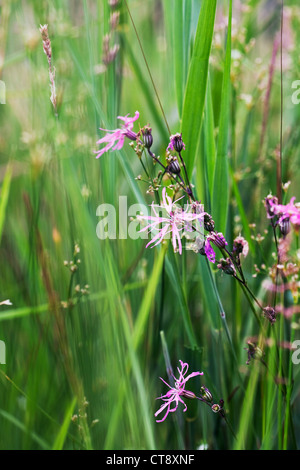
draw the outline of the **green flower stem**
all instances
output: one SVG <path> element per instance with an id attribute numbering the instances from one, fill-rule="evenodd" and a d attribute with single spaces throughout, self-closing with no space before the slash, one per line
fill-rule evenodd
<path id="1" fill-rule="evenodd" d="M 195 202 L 195 198 L 193 194 L 193 193 L 189 179 L 185 163 L 183 157 L 181 156 L 181 152 L 178 152 L 181 162 L 182 165 L 184 169 L 186 181 L 187 184 L 189 189 L 189 195 Z"/>
<path id="2" fill-rule="evenodd" d="M 260 327 L 262 326 L 261 320 L 258 315 L 251 299 L 250 296 L 251 295 L 252 299 L 253 297 L 257 303 L 258 302 L 257 300 L 250 290 L 241 280 L 236 277 L 237 280 L 239 281 L 245 296 L 247 296 L 246 297 L 251 308 Z M 260 304 L 258 303 L 259 307 L 262 308 Z M 249 292 L 250 294 L 249 296 Z"/>

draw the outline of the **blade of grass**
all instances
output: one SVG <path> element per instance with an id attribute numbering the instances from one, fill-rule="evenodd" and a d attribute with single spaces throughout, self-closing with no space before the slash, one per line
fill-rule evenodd
<path id="1" fill-rule="evenodd" d="M 70 405 L 67 409 L 65 415 L 62 425 L 56 437 L 52 447 L 52 450 L 62 450 L 67 436 L 68 430 L 77 400 L 76 396 L 70 404 Z"/>
<path id="2" fill-rule="evenodd" d="M 259 377 L 260 368 L 256 366 L 251 371 L 248 384 L 244 396 L 243 404 L 241 408 L 241 412 L 239 424 L 239 429 L 237 435 L 237 439 L 235 443 L 234 450 L 243 450 L 248 447 L 246 445 L 246 440 L 248 436 L 249 432 L 249 423 L 253 423 L 252 416 L 255 411 L 254 409 L 257 384 Z"/>
<path id="3" fill-rule="evenodd" d="M 0 414 L 2 417 L 10 422 L 16 427 L 22 431 L 26 434 L 29 434 L 33 441 L 37 443 L 42 449 L 46 450 L 50 450 L 50 447 L 47 442 L 35 433 L 27 429 L 26 425 L 23 424 L 23 423 L 10 413 L 9 413 L 2 409 L 0 409 Z"/>
<path id="4" fill-rule="evenodd" d="M 137 349 L 139 344 L 141 341 L 146 327 L 146 323 L 149 317 L 150 309 L 153 303 L 153 299 L 155 295 L 161 276 L 166 250 L 165 246 L 159 252 L 159 253 L 155 260 L 151 276 L 148 282 L 137 317 L 134 328 L 133 335 L 133 345 L 134 349 Z"/>
<path id="5" fill-rule="evenodd" d="M 12 169 L 9 164 L 8 166 L 3 180 L 1 191 L 0 206 L 0 244 L 1 242 L 2 234 L 5 220 L 6 212 L 10 190 L 11 181 L 12 175 Z"/>
<path id="6" fill-rule="evenodd" d="M 124 306 L 122 287 L 120 283 L 118 274 L 109 245 L 107 244 L 106 256 L 107 270 L 109 274 L 110 283 L 110 287 L 114 300 L 117 304 L 120 315 L 123 332 L 128 351 L 126 375 L 128 375 L 131 369 L 136 383 L 141 408 L 142 418 L 144 426 L 145 436 L 150 449 L 155 449 L 155 443 L 151 420 L 149 414 L 147 396 L 143 376 L 139 362 L 139 357 L 137 354 L 134 346 L 133 335 L 130 324 L 130 320 Z M 123 401 L 128 393 L 124 385 L 120 390 L 119 397 L 119 402 Z M 118 424 L 115 413 L 112 417 L 111 423 Z M 108 429 L 108 434 L 112 438 L 115 433 Z M 122 412 L 122 407 L 118 408 L 119 412 Z M 107 440 L 106 445 L 110 445 Z"/>
<path id="7" fill-rule="evenodd" d="M 216 0 L 203 0 L 199 16 L 192 57 L 189 66 L 187 82 L 184 95 L 181 130 L 183 139 L 188 151 L 188 156 L 186 159 L 186 164 L 189 177 L 191 177 L 194 165 L 200 135 L 206 92 L 210 53 L 214 26 L 216 6 Z"/>
<path id="8" fill-rule="evenodd" d="M 241 196 L 237 182 L 235 180 L 233 172 L 230 166 L 229 168 L 230 174 L 231 176 L 232 188 L 236 203 L 240 214 L 241 220 L 242 223 L 245 236 L 249 244 L 250 249 L 253 254 L 255 253 L 255 249 L 253 241 L 251 237 L 251 232 L 249 227 L 249 223 L 245 212 Z"/>
<path id="9" fill-rule="evenodd" d="M 190 315 L 187 299 L 185 295 L 180 277 L 179 272 L 174 253 L 171 249 L 170 249 L 166 258 L 166 271 L 171 281 L 171 285 L 176 286 L 175 292 L 178 297 L 180 308 L 182 315 L 184 327 L 191 346 L 193 349 L 198 347 L 197 342 L 193 328 Z"/>
<path id="10" fill-rule="evenodd" d="M 175 90 L 179 115 L 180 117 L 182 114 L 183 99 L 184 87 L 184 51 L 183 30 L 184 26 L 183 11 L 183 4 L 182 0 L 173 0 L 172 11 L 171 16 L 172 18 L 171 23 L 172 27 L 173 49 L 174 70 Z"/>
<path id="11" fill-rule="evenodd" d="M 217 230 L 225 234 L 228 209 L 229 195 L 228 166 L 228 140 L 229 132 L 230 110 L 230 80 L 231 58 L 231 33 L 232 11 L 232 0 L 231 0 L 229 4 L 228 27 L 225 60 L 223 78 L 220 116 L 219 121 L 219 132 L 217 146 L 217 151 L 214 178 L 213 190 L 212 211 Z"/>
<path id="12" fill-rule="evenodd" d="M 213 190 L 213 177 L 215 170 L 216 150 L 215 146 L 214 129 L 214 121 L 213 108 L 211 86 L 210 79 L 208 75 L 205 112 L 204 113 L 204 123 L 205 157 L 207 180 L 209 189 L 210 199 L 212 198 Z"/>
<path id="13" fill-rule="evenodd" d="M 0 313 L 0 321 L 11 320 L 34 314 L 46 313 L 49 309 L 49 304 L 45 303 L 37 306 L 26 307 L 22 307 L 14 309 L 9 310 L 5 310 Z M 105 290 L 97 293 L 93 293 L 89 294 L 88 298 L 82 298 L 81 301 L 83 303 L 87 302 L 96 301 L 107 298 L 109 296 L 109 292 Z M 139 289 L 145 285 L 144 281 L 137 282 L 126 284 L 123 288 L 125 292 L 132 290 Z"/>

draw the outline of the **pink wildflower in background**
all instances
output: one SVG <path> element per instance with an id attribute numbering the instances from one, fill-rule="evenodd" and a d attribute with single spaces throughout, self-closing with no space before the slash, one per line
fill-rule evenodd
<path id="1" fill-rule="evenodd" d="M 185 210 L 175 204 L 179 199 L 173 202 L 171 198 L 166 193 L 166 188 L 163 188 L 162 195 L 162 204 L 158 206 L 152 203 L 152 209 L 155 215 L 153 216 L 139 216 L 140 219 L 145 219 L 152 222 L 140 230 L 140 232 L 146 231 L 151 232 L 158 229 L 158 232 L 146 246 L 152 245 L 155 246 L 162 242 L 169 234 L 171 234 L 174 251 L 177 251 L 177 245 L 178 247 L 178 252 L 182 255 L 182 244 L 181 239 L 183 230 L 191 231 L 193 230 L 191 223 L 197 220 L 203 220 L 203 212 L 200 213 L 188 212 L 194 208 L 190 206 Z M 155 207 L 165 210 L 167 213 L 166 217 L 160 217 L 156 210 Z"/>
<path id="2" fill-rule="evenodd" d="M 184 406 L 183 412 L 187 411 L 187 406 L 181 397 L 192 398 L 196 398 L 196 395 L 192 392 L 185 389 L 187 381 L 191 378 L 199 375 L 203 375 L 203 372 L 194 372 L 185 377 L 188 371 L 189 367 L 188 363 L 184 363 L 180 359 L 181 369 L 177 368 L 180 377 L 177 380 L 173 374 L 172 375 L 175 381 L 175 385 L 176 386 L 172 387 L 160 377 L 160 378 L 170 389 L 166 394 L 159 397 L 156 399 L 162 399 L 164 403 L 161 406 L 157 412 L 156 410 L 155 417 L 156 417 L 163 411 L 166 409 L 166 411 L 162 419 L 155 421 L 159 422 L 163 422 L 166 418 L 170 412 L 175 412 L 177 409 L 180 401 Z"/>
<path id="3" fill-rule="evenodd" d="M 119 150 L 123 147 L 124 143 L 126 137 L 133 141 L 137 139 L 137 134 L 132 131 L 134 123 L 139 117 L 139 111 L 135 111 L 135 116 L 131 118 L 126 115 L 125 117 L 121 116 L 118 116 L 118 119 L 125 121 L 122 127 L 114 130 L 108 130 L 100 128 L 100 129 L 108 133 L 102 138 L 97 141 L 97 144 L 107 143 L 107 145 L 98 151 L 95 151 L 96 155 L 96 158 L 98 158 L 110 149 L 115 150 Z"/>
<path id="4" fill-rule="evenodd" d="M 278 204 L 278 201 L 276 197 L 270 195 L 265 198 L 265 205 L 267 212 L 268 218 L 272 218 L 275 216 L 279 216 L 278 223 L 281 224 L 288 221 L 292 224 L 298 227 L 300 226 L 300 210 L 299 203 L 295 203 L 295 197 L 292 197 L 289 203 L 285 205 L 283 204 Z"/>
<path id="5" fill-rule="evenodd" d="M 300 208 L 296 206 L 294 202 L 296 198 L 292 197 L 289 203 L 285 205 L 281 204 L 276 204 L 271 202 L 272 209 L 274 214 L 279 216 L 279 222 L 283 222 L 285 219 L 289 219 L 290 222 L 294 225 L 300 226 Z"/>

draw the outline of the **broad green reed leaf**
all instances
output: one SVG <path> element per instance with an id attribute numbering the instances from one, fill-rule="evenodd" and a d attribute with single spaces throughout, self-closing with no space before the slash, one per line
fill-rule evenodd
<path id="1" fill-rule="evenodd" d="M 0 244 L 1 242 L 2 234 L 4 226 L 8 201 L 10 190 L 12 175 L 12 169 L 10 165 L 8 165 L 6 170 L 1 189 L 0 198 Z"/>
<path id="2" fill-rule="evenodd" d="M 228 147 L 229 133 L 230 111 L 230 104 L 231 86 L 230 81 L 231 59 L 231 34 L 232 12 L 232 0 L 230 0 L 229 7 L 228 23 L 226 47 L 225 62 L 224 66 L 222 90 L 220 115 L 219 122 L 219 129 L 214 177 L 213 189 L 212 208 L 213 217 L 218 231 L 226 234 L 226 226 L 228 209 L 229 197 L 228 163 Z"/>
<path id="3" fill-rule="evenodd" d="M 201 128 L 205 101 L 209 63 L 209 59 L 211 48 L 215 17 L 216 7 L 216 0 L 203 0 L 198 21 L 192 56 L 190 61 L 186 86 L 184 96 L 181 130 L 183 139 L 187 149 L 186 165 L 189 176 L 191 178 L 197 153 L 197 149 L 201 132 Z"/>
<path id="4" fill-rule="evenodd" d="M 183 6 L 185 2 L 181 0 L 173 0 L 172 11 L 171 9 L 172 21 L 172 36 L 174 49 L 173 52 L 174 68 L 175 90 L 176 94 L 178 111 L 180 117 L 182 113 L 183 96 L 184 90 L 184 42 L 183 38 L 184 30 L 184 21 L 183 14 L 184 16 Z"/>
<path id="5" fill-rule="evenodd" d="M 260 367 L 254 367 L 250 373 L 249 381 L 246 388 L 246 392 L 244 394 L 243 403 L 239 420 L 239 426 L 237 434 L 237 438 L 234 444 L 234 450 L 245 450 L 247 447 L 247 440 L 253 432 L 253 422 L 251 417 L 255 411 L 255 402 L 256 390 L 258 386 L 260 371 Z M 251 424 L 249 427 L 249 422 Z"/>
<path id="6" fill-rule="evenodd" d="M 278 391 L 274 385 L 273 376 L 269 372 L 267 379 L 265 387 L 265 393 L 263 394 L 262 409 L 262 437 L 261 450 L 267 450 L 273 447 L 276 440 L 276 435 L 274 435 L 274 428 L 276 428 L 276 422 L 277 418 L 276 414 L 277 404 L 276 400 Z M 270 355 L 268 358 L 268 369 L 270 370 L 274 369 L 274 363 L 276 352 L 274 347 L 270 349 Z"/>
<path id="7" fill-rule="evenodd" d="M 212 94 L 210 81 L 210 77 L 208 76 L 205 111 L 204 112 L 204 120 L 203 124 L 204 132 L 204 149 L 205 153 L 204 160 L 205 158 L 206 168 L 207 181 L 210 197 L 211 201 L 213 190 L 213 178 L 215 170 L 216 151 L 216 147 L 214 133 L 214 119 L 212 98 Z"/>
<path id="8" fill-rule="evenodd" d="M 192 11 L 192 2 L 188 0 L 171 0 L 167 16 L 170 23 L 170 28 L 172 32 L 172 49 L 174 68 L 174 74 L 175 90 L 179 116 L 181 119 L 183 105 L 184 91 L 186 82 L 189 56 L 190 34 L 190 27 Z"/>

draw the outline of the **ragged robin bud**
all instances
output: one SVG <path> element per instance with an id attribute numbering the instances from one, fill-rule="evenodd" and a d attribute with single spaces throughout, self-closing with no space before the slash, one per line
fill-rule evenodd
<path id="1" fill-rule="evenodd" d="M 178 161 L 176 160 L 178 159 L 175 159 L 169 164 L 168 169 L 171 173 L 178 175 L 180 173 L 181 169 Z"/>
<path id="2" fill-rule="evenodd" d="M 182 135 L 179 133 L 176 134 L 171 136 L 170 139 L 170 143 L 168 146 L 168 150 L 173 151 L 173 150 L 179 153 L 183 150 L 185 149 L 185 145 L 182 139 Z"/>
<path id="3" fill-rule="evenodd" d="M 281 233 L 283 236 L 284 237 L 286 237 L 290 231 L 290 219 L 288 218 L 286 218 L 284 219 L 278 223 L 279 228 Z"/>
<path id="4" fill-rule="evenodd" d="M 205 400 L 206 403 L 212 403 L 213 401 L 213 397 L 211 393 L 207 387 L 203 386 L 200 389 L 201 396 L 203 400 Z"/>
<path id="5" fill-rule="evenodd" d="M 147 149 L 150 149 L 153 143 L 152 129 L 148 126 L 145 126 L 142 130 L 144 144 Z"/>
<path id="6" fill-rule="evenodd" d="M 235 269 L 233 264 L 229 258 L 226 259 L 226 260 L 222 258 L 218 264 L 217 267 L 229 275 L 234 275 L 235 273 Z"/>
<path id="7" fill-rule="evenodd" d="M 210 214 L 206 213 L 204 215 L 204 227 L 206 231 L 210 232 L 214 230 L 215 223 L 214 222 Z"/>

